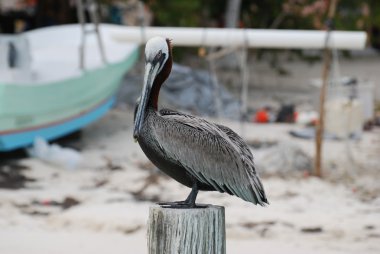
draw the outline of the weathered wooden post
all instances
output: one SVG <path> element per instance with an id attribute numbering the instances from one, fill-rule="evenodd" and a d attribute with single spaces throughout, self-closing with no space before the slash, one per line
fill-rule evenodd
<path id="1" fill-rule="evenodd" d="M 150 211 L 148 225 L 148 254 L 188 254 L 193 253 L 222 254 L 226 254 L 225 225 L 225 216 L 224 207 L 218 206 L 208 205 L 204 208 L 187 209 L 165 208 L 157 205 L 150 207 Z"/>

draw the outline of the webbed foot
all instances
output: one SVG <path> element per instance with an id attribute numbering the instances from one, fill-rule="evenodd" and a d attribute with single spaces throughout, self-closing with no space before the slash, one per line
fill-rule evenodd
<path id="1" fill-rule="evenodd" d="M 198 188 L 197 183 L 198 182 L 194 181 L 191 192 L 190 193 L 186 200 L 182 201 L 166 202 L 161 202 L 157 204 L 164 208 L 177 208 L 181 209 L 192 208 L 205 208 L 208 206 L 206 205 L 197 205 L 195 202 L 198 192 Z"/>
<path id="2" fill-rule="evenodd" d="M 208 205 L 204 205 L 192 203 L 185 200 L 186 201 L 182 201 L 166 202 L 160 202 L 156 204 L 160 205 L 163 208 L 171 208 L 180 209 L 197 208 L 206 208 L 207 206 Z"/>

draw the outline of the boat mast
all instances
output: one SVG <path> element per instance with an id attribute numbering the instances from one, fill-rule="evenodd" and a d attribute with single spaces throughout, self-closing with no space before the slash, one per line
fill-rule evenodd
<path id="1" fill-rule="evenodd" d="M 81 70 L 85 70 L 85 55 L 86 39 L 86 35 L 93 33 L 95 33 L 97 38 L 101 58 L 104 64 L 107 63 L 105 55 L 103 43 L 100 35 L 99 28 L 98 7 L 97 3 L 93 0 L 85 0 L 85 4 L 82 0 L 77 0 L 77 13 L 78 19 L 81 25 L 81 43 L 79 47 L 80 61 L 79 66 Z M 86 29 L 85 12 L 86 8 L 88 10 L 90 17 L 91 22 L 95 25 L 93 29 Z"/>

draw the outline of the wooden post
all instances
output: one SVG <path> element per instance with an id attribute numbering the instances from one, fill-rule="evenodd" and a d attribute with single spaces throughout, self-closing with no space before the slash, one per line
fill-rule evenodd
<path id="1" fill-rule="evenodd" d="M 148 225 L 148 254 L 172 254 L 176 253 L 183 254 L 197 253 L 218 254 L 226 254 L 225 227 L 225 216 L 224 207 L 209 205 L 204 208 L 186 209 L 164 208 L 157 205 L 150 207 L 150 211 Z"/>
<path id="2" fill-rule="evenodd" d="M 329 41 L 330 37 L 331 27 L 328 27 L 327 36 L 326 36 L 324 52 L 324 67 L 322 73 L 322 86 L 320 92 L 319 118 L 319 122 L 316 127 L 316 136 L 315 143 L 316 147 L 315 168 L 315 175 L 322 178 L 322 148 L 324 132 L 324 106 L 326 94 L 328 78 L 330 70 L 331 56 L 331 51 L 329 48 Z M 337 0 L 331 0 L 329 9 L 328 18 L 328 22 L 332 22 L 335 15 Z"/>

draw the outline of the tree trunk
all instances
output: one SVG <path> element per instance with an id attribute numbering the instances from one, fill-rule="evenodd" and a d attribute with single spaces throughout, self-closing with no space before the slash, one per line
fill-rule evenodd
<path id="1" fill-rule="evenodd" d="M 238 24 L 240 14 L 241 0 L 228 0 L 227 7 L 225 15 L 225 27 L 230 28 L 236 28 Z"/>

